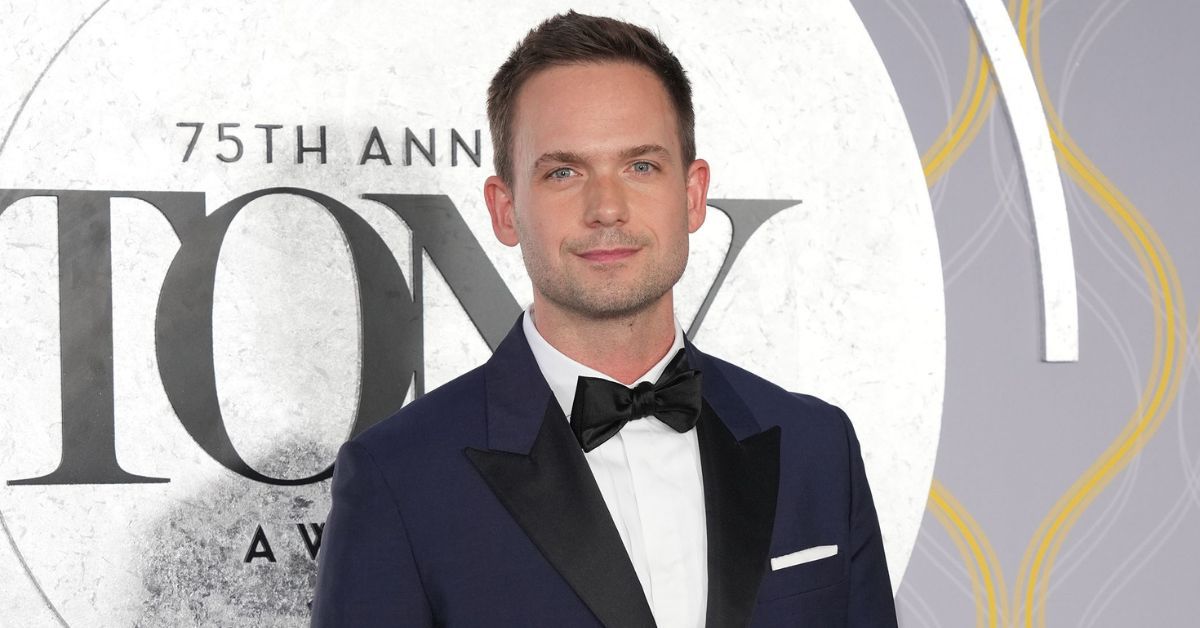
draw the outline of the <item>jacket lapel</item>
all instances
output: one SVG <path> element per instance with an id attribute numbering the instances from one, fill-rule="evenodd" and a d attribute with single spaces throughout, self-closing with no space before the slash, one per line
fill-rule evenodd
<path id="1" fill-rule="evenodd" d="M 586 461 L 557 402 L 552 395 L 530 351 L 519 320 L 486 365 L 488 450 L 466 448 L 465 453 L 494 493 L 550 564 L 560 573 L 600 622 L 609 627 L 654 627 L 654 619 L 631 562 Z"/>
<path id="2" fill-rule="evenodd" d="M 697 428 L 704 487 L 708 542 L 709 591 L 706 623 L 710 628 L 748 625 L 755 606 L 759 586 L 767 567 L 778 494 L 779 477 L 780 431 L 778 425 L 762 432 L 748 409 L 715 364 L 688 343 L 689 363 L 702 370 L 705 401 Z"/>

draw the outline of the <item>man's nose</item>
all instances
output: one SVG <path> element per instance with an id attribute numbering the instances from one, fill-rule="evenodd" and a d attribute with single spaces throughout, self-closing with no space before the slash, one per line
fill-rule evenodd
<path id="1" fill-rule="evenodd" d="M 629 217 L 628 191 L 618 175 L 594 175 L 588 183 L 586 197 L 587 204 L 585 219 L 588 225 L 601 226 L 609 226 L 621 224 L 627 221 Z"/>

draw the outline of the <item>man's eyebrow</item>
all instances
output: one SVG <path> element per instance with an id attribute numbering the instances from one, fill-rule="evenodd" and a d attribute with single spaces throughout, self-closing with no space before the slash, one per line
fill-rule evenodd
<path id="1" fill-rule="evenodd" d="M 663 157 L 669 157 L 671 152 L 659 144 L 644 144 L 623 150 L 621 154 L 621 159 L 628 159 L 650 154 L 657 154 Z"/>
<path id="2" fill-rule="evenodd" d="M 532 169 L 537 172 L 544 164 L 551 163 L 580 163 L 586 161 L 581 154 L 568 151 L 553 151 L 542 154 L 534 163 Z"/>

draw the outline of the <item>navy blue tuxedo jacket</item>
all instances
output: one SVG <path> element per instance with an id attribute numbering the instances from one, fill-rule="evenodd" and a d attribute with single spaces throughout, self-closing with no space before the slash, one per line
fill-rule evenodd
<path id="1" fill-rule="evenodd" d="M 580 448 L 535 361 L 519 321 L 488 362 L 432 392 L 345 444 L 337 457 L 332 489 L 333 505 L 323 533 L 313 610 L 314 627 L 418 626 L 521 626 L 639 628 L 655 624 L 634 570 Z M 688 343 L 688 364 L 702 372 L 704 407 L 697 427 L 706 507 L 709 579 L 707 626 L 845 626 L 873 628 L 897 625 L 879 528 L 856 437 L 844 412 L 813 397 L 793 394 L 731 364 L 702 353 Z M 773 571 L 768 559 L 821 545 L 837 545 L 836 555 Z"/>

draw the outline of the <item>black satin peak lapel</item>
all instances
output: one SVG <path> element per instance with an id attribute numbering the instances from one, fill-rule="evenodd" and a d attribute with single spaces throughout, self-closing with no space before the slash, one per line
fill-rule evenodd
<path id="1" fill-rule="evenodd" d="M 709 589 L 706 625 L 710 628 L 726 628 L 746 626 L 749 622 L 756 603 L 759 586 L 767 568 L 778 493 L 779 473 L 780 428 L 776 426 L 748 437 L 739 443 L 711 407 L 705 402 L 697 428 L 705 496 L 708 542 Z"/>
<path id="2" fill-rule="evenodd" d="M 540 428 L 528 456 L 504 451 L 490 451 L 468 448 L 463 450 L 495 494 L 543 555 L 570 585 L 601 623 L 611 628 L 654 627 L 655 623 L 635 571 L 585 459 L 561 409 L 552 397 L 549 402 Z"/>

